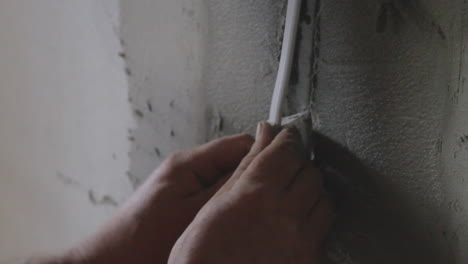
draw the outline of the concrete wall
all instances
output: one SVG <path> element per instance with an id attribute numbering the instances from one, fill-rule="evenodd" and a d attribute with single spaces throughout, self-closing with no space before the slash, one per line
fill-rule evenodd
<path id="1" fill-rule="evenodd" d="M 253 131 L 257 121 L 266 119 L 280 50 L 285 1 L 153 0 L 121 1 L 120 9 L 116 1 L 49 1 L 3 1 L 0 5 L 0 35 L 3 43 L 0 100 L 1 139 L 0 168 L 0 254 L 23 254 L 33 249 L 48 249 L 72 242 L 95 229 L 130 192 L 131 187 L 136 188 L 162 159 L 175 150 L 192 146 L 225 134 Z M 332 263 L 466 263 L 468 243 L 467 208 L 468 105 L 467 82 L 468 7 L 464 0 L 449 1 L 424 0 L 366 1 L 304 0 L 297 56 L 286 112 L 295 112 L 312 106 L 314 117 L 313 127 L 322 134 L 315 136 L 317 158 L 333 184 L 342 193 L 340 217 L 332 237 L 332 246 L 329 253 Z M 41 221 L 37 221 L 37 211 L 42 212 Z"/>
<path id="2" fill-rule="evenodd" d="M 327 1 L 304 1 L 296 63 L 286 111 L 291 113 L 312 106 L 314 113 L 313 127 L 323 134 L 315 138 L 318 156 L 324 169 L 336 179 L 335 188 L 340 188 L 345 198 L 329 255 L 334 263 L 465 263 L 467 243 L 466 181 L 467 169 L 466 124 L 467 96 L 464 92 L 466 73 L 467 4 L 463 1 Z M 238 132 L 251 132 L 257 121 L 266 119 L 279 53 L 285 1 L 210 1 L 182 0 L 167 2 L 143 0 L 122 3 L 123 33 L 131 76 L 130 85 L 134 108 L 140 110 L 139 126 L 134 131 L 135 145 L 131 153 L 130 173 L 138 181 L 144 180 L 154 159 L 159 160 L 172 150 L 187 147 L 213 137 Z M 159 109 L 150 111 L 147 106 L 148 97 Z"/>
<path id="3" fill-rule="evenodd" d="M 115 1 L 4 0 L 0 2 L 0 212 L 0 261 L 8 258 L 67 247 L 96 229 L 131 192 L 131 185 L 126 176 L 126 172 L 129 165 L 127 131 L 133 124 L 129 105 L 127 101 L 127 81 L 122 60 L 118 55 L 121 49 L 118 35 L 119 3 Z"/>
<path id="4" fill-rule="evenodd" d="M 353 154 L 356 159 L 353 165 L 359 165 L 359 169 L 342 164 L 343 172 L 355 176 L 350 186 L 355 192 L 343 219 L 337 239 L 341 245 L 333 249 L 332 256 L 338 262 L 392 263 L 454 263 L 466 262 L 465 250 L 468 245 L 462 237 L 466 237 L 466 217 L 460 217 L 462 204 L 466 205 L 468 201 L 449 186 L 454 179 L 448 161 L 453 159 L 455 153 L 465 157 L 455 162 L 460 165 L 467 161 L 466 146 L 449 147 L 450 142 L 459 138 L 454 131 L 448 132 L 447 126 L 454 114 L 450 109 L 454 107 L 459 111 L 466 111 L 468 105 L 459 103 L 454 97 L 466 97 L 462 93 L 454 91 L 464 84 L 460 76 L 460 61 L 467 61 L 460 54 L 463 44 L 463 38 L 467 38 L 466 23 L 466 5 L 461 1 L 444 2 L 438 1 L 395 1 L 391 4 L 372 1 L 323 1 L 320 22 L 320 53 L 316 58 L 318 62 L 318 79 L 313 100 L 321 122 L 320 131 L 338 142 Z M 466 170 L 458 169 L 456 173 L 459 183 L 468 175 Z M 456 132 L 466 131 L 466 116 L 464 122 L 457 122 Z M 460 208 L 451 208 L 455 198 Z M 451 76 L 458 76 L 454 81 Z"/>

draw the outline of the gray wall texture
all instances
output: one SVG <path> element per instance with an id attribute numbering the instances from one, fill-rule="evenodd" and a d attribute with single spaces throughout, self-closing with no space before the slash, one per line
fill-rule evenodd
<path id="1" fill-rule="evenodd" d="M 332 263 L 468 263 L 468 96 L 466 92 L 468 72 L 466 47 L 468 42 L 468 3 L 463 0 L 444 1 L 430 0 L 358 0 L 348 1 L 326 0 L 304 0 L 298 39 L 296 60 L 286 111 L 292 113 L 311 107 L 315 116 L 311 125 L 316 132 L 312 134 L 318 160 L 339 195 L 339 217 L 330 242 L 329 256 Z M 252 131 L 258 121 L 266 120 L 279 56 L 286 1 L 263 0 L 259 1 L 182 0 L 162 1 L 122 1 L 122 35 L 130 87 L 129 95 L 138 124 L 136 129 L 129 131 L 133 144 L 128 175 L 136 187 L 168 153 L 227 134 Z"/>

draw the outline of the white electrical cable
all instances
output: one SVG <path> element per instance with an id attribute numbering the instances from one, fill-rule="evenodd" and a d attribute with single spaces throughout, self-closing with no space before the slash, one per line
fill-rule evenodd
<path id="1" fill-rule="evenodd" d="M 283 103 L 286 93 L 286 88 L 288 87 L 292 63 L 294 54 L 294 50 L 300 12 L 301 0 L 288 0 L 287 12 L 286 17 L 285 25 L 282 48 L 277 77 L 273 94 L 268 122 L 273 125 L 281 125 L 282 109 Z"/>

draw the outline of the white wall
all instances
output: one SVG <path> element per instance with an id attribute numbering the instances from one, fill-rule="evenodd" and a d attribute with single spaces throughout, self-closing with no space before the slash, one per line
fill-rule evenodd
<path id="1" fill-rule="evenodd" d="M 123 201 L 131 191 L 131 185 L 125 175 L 129 165 L 127 131 L 132 125 L 131 111 L 127 101 L 127 81 L 122 60 L 118 55 L 121 49 L 118 33 L 119 9 L 118 1 L 99 1 L 89 0 L 71 1 L 49 0 L 2 0 L 0 4 L 0 200 L 0 260 L 7 258 L 66 247 L 96 229 L 115 209 L 115 205 Z"/>

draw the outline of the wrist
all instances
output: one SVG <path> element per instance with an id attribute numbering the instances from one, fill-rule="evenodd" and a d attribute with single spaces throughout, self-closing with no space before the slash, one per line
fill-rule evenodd
<path id="1" fill-rule="evenodd" d="M 30 258 L 25 262 L 23 263 L 28 264 L 83 264 L 87 263 L 77 259 L 76 259 L 72 256 L 45 256 L 41 257 L 36 257 Z"/>
<path id="2" fill-rule="evenodd" d="M 24 263 L 27 264 L 94 264 L 95 262 L 90 258 L 85 256 L 82 251 L 77 248 L 73 248 L 75 249 L 68 250 L 62 253 L 58 254 L 53 254 L 46 256 L 36 257 L 30 258 Z"/>

